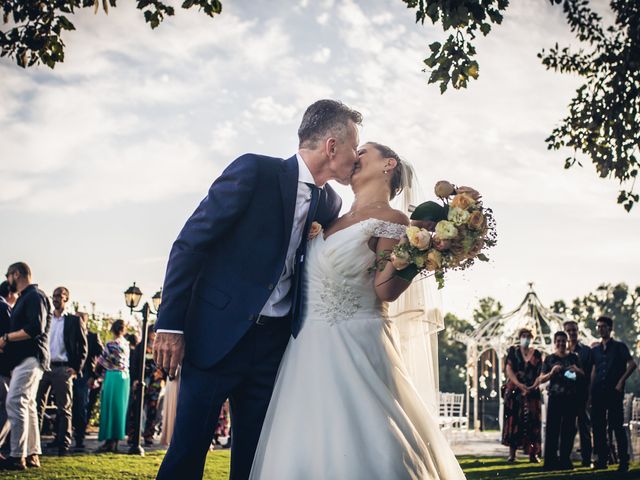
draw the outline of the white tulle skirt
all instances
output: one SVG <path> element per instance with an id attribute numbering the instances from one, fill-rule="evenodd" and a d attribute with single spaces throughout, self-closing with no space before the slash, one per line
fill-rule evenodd
<path id="1" fill-rule="evenodd" d="M 448 443 L 438 428 L 437 413 L 428 410 L 409 379 L 394 338 L 394 326 L 378 313 L 361 311 L 347 321 L 330 324 L 323 320 L 306 319 L 304 327 L 297 338 L 290 341 L 284 356 L 255 457 L 250 478 L 256 480 L 362 480 L 427 479 L 457 480 L 465 477 Z"/>

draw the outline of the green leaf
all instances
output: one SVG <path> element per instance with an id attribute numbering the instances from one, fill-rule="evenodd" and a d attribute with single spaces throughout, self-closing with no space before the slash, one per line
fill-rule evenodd
<path id="1" fill-rule="evenodd" d="M 491 28 L 491 25 L 487 23 L 483 23 L 480 25 L 480 29 L 484 36 L 485 34 L 485 36 L 490 32 Z"/>
<path id="2" fill-rule="evenodd" d="M 429 45 L 430 50 L 434 53 L 438 52 L 441 48 L 441 46 L 442 46 L 440 42 L 435 42 Z"/>
<path id="3" fill-rule="evenodd" d="M 488 262 L 489 260 L 489 259 L 485 254 L 481 253 L 477 255 L 477 259 L 484 262 Z"/>
<path id="4" fill-rule="evenodd" d="M 444 206 L 432 201 L 428 201 L 421 204 L 412 212 L 411 217 L 412 220 L 429 221 L 437 222 L 441 220 L 446 220 L 448 215 L 448 206 Z"/>

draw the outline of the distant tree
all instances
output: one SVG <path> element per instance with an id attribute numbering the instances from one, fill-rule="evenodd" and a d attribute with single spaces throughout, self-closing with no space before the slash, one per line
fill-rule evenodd
<path id="1" fill-rule="evenodd" d="M 22 67 L 28 67 L 42 63 L 53 69 L 56 63 L 64 61 L 64 51 L 65 45 L 62 39 L 63 31 L 76 30 L 70 18 L 80 8 L 93 8 L 96 14 L 101 6 L 107 15 L 110 7 L 116 8 L 117 0 L 1 0 L 0 5 L 2 7 L 3 23 L 9 27 L 0 31 L 0 56 L 12 58 Z M 166 16 L 174 16 L 175 8 L 159 0 L 137 0 L 136 8 L 142 11 L 146 22 L 153 29 L 159 26 Z M 184 0 L 181 6 L 186 10 L 195 6 L 211 17 L 222 12 L 222 3 L 218 0 Z"/>
<path id="2" fill-rule="evenodd" d="M 569 113 L 546 140 L 549 149 L 558 150 L 565 147 L 573 150 L 573 154 L 565 159 L 565 169 L 580 163 L 577 155 L 585 155 L 590 158 L 601 178 L 614 178 L 622 185 L 617 200 L 628 212 L 640 199 L 639 195 L 633 192 L 640 165 L 638 147 L 640 143 L 640 2 L 636 0 L 611 0 L 609 4 L 615 23 L 607 28 L 603 23 L 602 17 L 592 10 L 589 0 L 546 0 L 553 4 L 562 5 L 568 25 L 583 47 L 575 53 L 556 45 L 547 52 L 543 51 L 538 55 L 544 66 L 557 72 L 574 74 L 585 79 L 569 106 Z M 509 0 L 403 0 L 408 7 L 416 10 L 416 21 L 423 23 L 428 19 L 434 24 L 440 23 L 443 29 L 453 31 L 444 43 L 435 42 L 430 45 L 430 56 L 424 60 L 429 76 L 429 83 L 439 83 L 443 93 L 449 84 L 457 89 L 467 87 L 469 80 L 479 78 L 479 65 L 474 59 L 477 51 L 471 43 L 479 32 L 486 36 L 491 30 L 492 24 L 501 24 Z"/>
<path id="3" fill-rule="evenodd" d="M 448 392 L 463 393 L 465 389 L 466 357 L 466 346 L 455 339 L 456 333 L 463 333 L 472 329 L 473 325 L 467 321 L 458 317 L 451 313 L 446 313 L 444 320 L 445 328 L 438 333 L 439 382 L 440 384 L 439 391 Z"/>
<path id="4" fill-rule="evenodd" d="M 473 312 L 473 322 L 477 324 L 501 314 L 503 307 L 501 303 L 495 299 L 491 297 L 485 297 L 478 300 L 478 307 L 475 308 Z"/>
<path id="5" fill-rule="evenodd" d="M 626 283 L 614 284 L 602 284 L 594 291 L 582 297 L 575 298 L 569 306 L 562 300 L 555 301 L 551 307 L 554 312 L 563 314 L 577 321 L 583 321 L 587 327 L 595 333 L 596 319 L 602 315 L 610 316 L 614 321 L 614 337 L 626 343 L 636 357 L 640 356 L 640 285 L 631 290 Z M 628 380 L 627 390 L 640 393 L 640 374 L 636 373 Z"/>

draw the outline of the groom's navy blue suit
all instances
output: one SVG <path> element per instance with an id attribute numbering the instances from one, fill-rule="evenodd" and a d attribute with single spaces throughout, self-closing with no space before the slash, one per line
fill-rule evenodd
<path id="1" fill-rule="evenodd" d="M 231 477 L 235 480 L 247 478 L 281 358 L 292 331 L 296 334 L 300 319 L 287 317 L 264 325 L 255 324 L 261 311 L 279 280 L 283 270 L 292 230 L 299 176 L 296 155 L 286 160 L 247 153 L 235 160 L 212 185 L 207 196 L 185 224 L 171 250 L 163 290 L 163 299 L 155 329 L 184 331 L 186 343 L 175 426 L 171 444 L 158 474 L 161 479 L 201 479 L 206 456 L 223 402 L 230 397 L 232 414 L 232 450 Z M 336 218 L 341 206 L 341 199 L 327 184 L 308 214 L 306 228 L 313 219 L 326 226 Z M 307 239 L 307 231 L 302 231 L 301 245 L 296 256 L 296 276 L 302 271 L 300 261 Z M 299 281 L 293 280 L 290 295 L 300 299 Z"/>

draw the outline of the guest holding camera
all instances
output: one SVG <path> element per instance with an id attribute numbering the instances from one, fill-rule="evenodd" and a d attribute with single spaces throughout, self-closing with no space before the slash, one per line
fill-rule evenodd
<path id="1" fill-rule="evenodd" d="M 542 373 L 533 385 L 537 386 L 543 383 L 550 382 L 548 389 L 549 396 L 546 423 L 544 470 L 569 470 L 573 468 L 570 457 L 576 432 L 576 422 L 578 411 L 578 386 L 577 381 L 578 377 L 584 377 L 584 372 L 580 367 L 578 355 L 567 350 L 568 337 L 565 332 L 559 331 L 554 334 L 555 353 L 547 356 L 543 364 Z"/>

